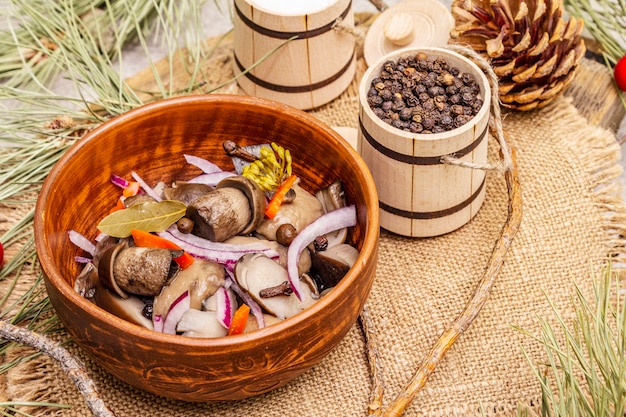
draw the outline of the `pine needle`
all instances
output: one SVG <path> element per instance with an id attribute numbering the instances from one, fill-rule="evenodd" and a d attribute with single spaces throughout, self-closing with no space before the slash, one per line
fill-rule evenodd
<path id="1" fill-rule="evenodd" d="M 85 34 L 90 34 L 100 51 L 112 60 L 120 56 L 122 48 L 135 40 L 138 35 L 159 37 L 170 30 L 175 37 L 185 36 L 189 39 L 189 31 L 185 30 L 186 22 L 199 15 L 198 11 L 205 2 L 186 0 L 168 0 L 164 1 L 148 0 L 137 1 L 133 0 L 78 0 L 55 2 L 47 0 L 10 0 L 13 7 L 11 15 L 4 17 L 10 29 L 0 30 L 0 76 L 8 86 L 30 89 L 49 86 L 64 69 L 55 61 L 60 40 L 64 35 L 65 27 L 58 25 L 53 26 L 45 19 L 60 16 L 60 20 L 68 20 L 65 14 L 71 7 L 74 24 L 82 27 Z M 170 17 L 165 25 L 154 17 L 160 14 Z"/>
<path id="2" fill-rule="evenodd" d="M 10 23 L 0 37 L 0 77 L 6 82 L 0 83 L 0 204 L 17 208 L 27 207 L 25 215 L 0 236 L 3 247 L 13 249 L 11 257 L 0 270 L 0 280 L 8 284 L 8 293 L 0 295 L 0 356 L 4 356 L 15 343 L 26 343 L 56 359 L 81 391 L 95 415 L 112 415 L 99 398 L 91 381 L 81 365 L 62 348 L 62 344 L 45 338 L 63 328 L 47 296 L 35 250 L 32 229 L 35 199 L 49 171 L 70 146 L 87 132 L 110 118 L 144 104 L 136 92 L 123 80 L 124 48 L 130 41 L 138 41 L 148 59 L 155 41 L 160 39 L 172 68 L 176 54 L 184 48 L 184 42 L 193 40 L 185 63 L 192 77 L 184 91 L 190 92 L 203 83 L 194 76 L 200 76 L 201 58 L 205 57 L 199 41 L 203 23 L 198 17 L 204 1 L 186 0 L 63 0 L 52 2 L 45 0 L 11 0 L 11 14 L 5 17 Z M 162 81 L 150 61 L 160 90 L 150 98 L 157 99 L 173 95 L 171 78 Z M 36 279 L 31 288 L 15 300 L 12 296 L 21 277 L 26 274 Z M 0 415 L 29 415 L 19 410 L 24 403 L 0 403 Z M 0 365 L 0 374 L 41 354 L 37 352 Z M 70 87 L 61 94 L 51 90 L 50 85 L 60 74 Z M 39 407 L 66 407 L 58 404 L 30 403 Z"/>
<path id="3" fill-rule="evenodd" d="M 591 302 L 585 298 L 579 287 L 575 286 L 576 293 L 572 303 L 575 309 L 575 318 L 571 324 L 566 322 L 554 304 L 550 301 L 551 307 L 556 316 L 556 324 L 550 324 L 545 318 L 538 318 L 541 328 L 541 335 L 533 335 L 522 329 L 517 329 L 539 342 L 546 350 L 546 363 L 535 364 L 523 348 L 524 353 L 541 386 L 543 402 L 543 415 L 558 417 L 580 416 L 585 417 L 624 417 L 626 401 L 626 305 L 620 283 L 609 262 L 604 268 L 600 277 L 593 275 L 594 289 L 594 298 Z"/>
<path id="4" fill-rule="evenodd" d="M 0 402 L 0 416 L 14 417 L 17 416 L 31 417 L 33 415 L 20 410 L 20 407 L 51 407 L 53 408 L 68 409 L 72 407 L 70 405 L 49 403 L 47 402 L 23 401 L 14 401 L 10 402 Z"/>
<path id="5" fill-rule="evenodd" d="M 574 15 L 583 19 L 585 26 L 596 40 L 601 44 L 603 50 L 602 53 L 612 66 L 623 56 L 626 55 L 626 3 L 622 0 L 565 0 L 564 4 L 567 10 Z"/>

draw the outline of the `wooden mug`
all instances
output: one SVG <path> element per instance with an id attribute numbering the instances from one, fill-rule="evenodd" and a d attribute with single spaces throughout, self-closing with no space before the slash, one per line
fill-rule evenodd
<path id="1" fill-rule="evenodd" d="M 258 0 L 234 0 L 234 73 L 239 76 L 238 83 L 247 94 L 258 97 L 272 99 L 305 110 L 318 107 L 331 101 L 341 94 L 352 82 L 356 68 L 355 38 L 348 29 L 355 27 L 351 0 L 328 1 L 321 9 L 313 1 L 307 6 L 310 13 L 302 14 L 304 10 L 294 12 L 294 7 L 286 4 L 284 11 L 271 10 L 260 7 Z"/>
<path id="2" fill-rule="evenodd" d="M 382 57 L 367 70 L 362 79 L 359 90 L 360 103 L 358 149 L 374 177 L 379 196 L 380 218 L 382 227 L 397 234 L 414 237 L 428 237 L 448 233 L 466 224 L 478 211 L 485 197 L 486 175 L 484 170 L 446 164 L 443 160 L 443 156 L 450 156 L 475 165 L 484 165 L 487 161 L 488 125 L 490 110 L 490 86 L 484 73 L 471 61 L 462 55 L 443 48 L 424 48 L 415 49 L 411 48 L 393 52 Z M 419 52 L 427 53 L 429 61 L 441 56 L 451 66 L 473 75 L 480 87 L 480 94 L 484 102 L 478 113 L 465 125 L 443 133 L 423 134 L 407 132 L 391 126 L 376 116 L 368 104 L 367 96 L 372 80 L 378 76 L 384 63 L 390 60 L 394 61 Z"/>

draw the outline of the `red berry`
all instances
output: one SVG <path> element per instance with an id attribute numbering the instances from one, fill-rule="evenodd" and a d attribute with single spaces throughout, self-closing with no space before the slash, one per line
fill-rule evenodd
<path id="1" fill-rule="evenodd" d="M 617 62 L 614 68 L 614 78 L 618 86 L 622 91 L 626 91 L 626 55 Z"/>

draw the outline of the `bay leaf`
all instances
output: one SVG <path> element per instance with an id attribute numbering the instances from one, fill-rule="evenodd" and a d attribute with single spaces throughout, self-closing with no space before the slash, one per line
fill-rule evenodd
<path id="1" fill-rule="evenodd" d="M 186 205 L 182 202 L 171 200 L 164 200 L 159 202 L 147 202 L 138 204 L 125 209 L 116 211 L 108 215 L 99 223 L 97 227 L 101 232 L 114 237 L 123 238 L 131 235 L 131 230 L 136 229 L 148 232 L 158 232 L 163 231 L 176 222 L 186 214 Z"/>

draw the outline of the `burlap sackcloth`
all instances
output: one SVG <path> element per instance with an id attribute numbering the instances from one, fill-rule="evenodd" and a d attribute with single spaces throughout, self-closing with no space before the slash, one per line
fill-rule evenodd
<path id="1" fill-rule="evenodd" d="M 412 405 L 406 411 L 405 416 L 468 416 L 485 415 L 514 416 L 518 403 L 537 411 L 540 403 L 540 387 L 521 351 L 522 345 L 538 363 L 545 357 L 543 347 L 511 327 L 516 325 L 538 335 L 539 327 L 536 317 L 553 318 L 546 294 L 569 321 L 572 317 L 573 282 L 579 283 L 584 293 L 590 296 L 592 283 L 590 265 L 605 260 L 608 254 L 624 255 L 624 240 L 620 237 L 626 213 L 618 185 L 620 150 L 611 132 L 589 125 L 566 97 L 559 98 L 553 105 L 532 113 L 508 113 L 503 123 L 511 145 L 517 148 L 525 217 L 489 300 L 473 325 L 456 342 Z M 404 238 L 382 231 L 377 276 L 367 303 L 377 332 L 386 385 L 386 403 L 400 391 L 443 330 L 459 315 L 478 283 L 506 215 L 507 195 L 502 173 L 489 172 L 484 206 L 469 224 L 445 236 L 425 239 Z M 100 369 L 72 343 L 66 346 L 83 360 L 107 404 L 119 416 L 257 416 L 261 417 L 296 416 L 365 416 L 370 394 L 370 378 L 361 328 L 356 324 L 341 344 L 318 365 L 284 387 L 257 398 L 230 403 L 195 404 L 167 400 L 123 384 Z M 34 415 L 88 416 L 89 410 L 71 382 L 50 359 L 43 355 L 9 370 L 0 380 L 0 400 L 39 400 L 72 405 L 70 409 L 35 409 Z M 335 101 L 311 113 L 331 125 L 357 127 L 357 85 L 365 66 L 361 57 L 357 76 L 351 87 Z M 207 73 L 217 79 L 226 79 L 232 75 L 228 40 L 208 64 Z M 1 208 L 0 231 L 24 214 Z M 33 353 L 30 348 L 16 347 L 5 356 L 5 362 Z M 489 158 L 496 161 L 498 148 L 492 139 Z M 20 291 L 28 289 L 33 283 L 24 281 Z"/>

